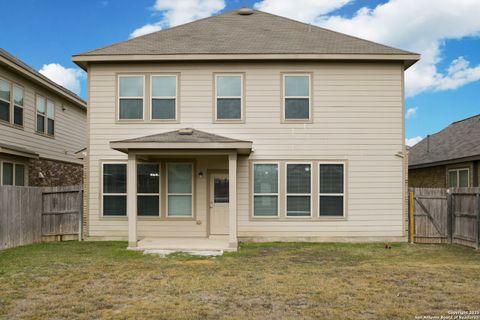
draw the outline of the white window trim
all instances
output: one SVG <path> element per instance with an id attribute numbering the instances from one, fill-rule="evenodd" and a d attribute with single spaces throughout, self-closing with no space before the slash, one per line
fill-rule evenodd
<path id="1" fill-rule="evenodd" d="M 281 170 L 280 162 L 262 162 L 253 162 L 251 168 L 251 191 L 252 189 L 251 196 L 251 217 L 255 219 L 275 219 L 280 217 L 280 173 L 281 175 L 280 168 Z M 277 193 L 255 193 L 255 164 L 276 165 L 277 167 Z M 254 201 L 255 195 L 262 196 L 277 196 L 277 211 L 276 215 L 266 216 L 256 216 L 255 213 Z"/>
<path id="2" fill-rule="evenodd" d="M 244 73 L 215 73 L 215 85 L 214 92 L 215 98 L 214 105 L 215 103 L 214 114 L 214 118 L 216 122 L 233 122 L 244 121 L 244 97 L 243 99 L 244 93 Z M 219 76 L 239 76 L 240 78 L 241 89 L 240 96 L 218 96 L 217 91 L 217 84 Z M 236 99 L 240 98 L 240 119 L 218 119 L 217 104 L 219 98 L 224 99 Z"/>
<path id="3" fill-rule="evenodd" d="M 16 126 L 20 127 L 24 127 L 24 119 L 25 111 L 24 107 L 25 99 L 25 91 L 24 87 L 21 86 L 16 84 L 13 84 L 12 89 L 11 95 L 12 95 L 13 106 L 13 110 L 11 118 L 12 118 L 12 123 Z M 15 97 L 14 95 L 15 91 L 15 87 L 21 89 L 21 90 L 23 94 L 22 95 L 23 105 L 18 105 L 20 104 L 15 103 Z M 22 110 L 22 124 L 20 125 L 15 123 L 15 107 L 21 108 Z"/>
<path id="4" fill-rule="evenodd" d="M 194 174 L 194 162 L 167 162 L 166 165 L 166 170 L 165 174 L 166 180 L 166 202 L 165 206 L 166 208 L 166 212 L 165 216 L 168 218 L 191 219 L 194 215 L 194 192 L 195 188 L 194 183 L 195 183 Z M 191 182 L 192 188 L 191 193 L 170 193 L 169 191 L 168 178 L 169 166 L 177 164 L 191 164 Z M 169 196 L 187 196 L 190 195 L 192 204 L 191 205 L 192 210 L 190 215 L 181 215 L 183 216 L 175 215 L 169 215 Z"/>
<path id="5" fill-rule="evenodd" d="M 127 218 L 128 216 L 128 165 L 127 161 L 102 161 L 100 165 L 101 167 L 100 173 L 101 171 L 100 178 L 100 212 L 100 216 L 103 218 Z M 107 164 L 124 164 L 126 167 L 127 176 L 126 177 L 126 192 L 124 193 L 109 193 L 105 194 L 104 191 L 104 165 Z M 126 196 L 127 206 L 127 210 L 126 215 L 104 215 L 103 208 L 103 203 L 104 195 L 119 196 Z"/>
<path id="6" fill-rule="evenodd" d="M 450 184 L 450 172 L 456 172 L 457 188 L 460 187 L 460 171 L 467 171 L 468 181 L 467 183 L 469 188 L 471 186 L 470 175 L 470 168 L 466 167 L 464 167 L 462 168 L 449 169 L 448 172 L 448 177 L 447 175 L 448 183 L 448 188 L 453 188 L 449 186 Z"/>
<path id="7" fill-rule="evenodd" d="M 2 187 L 4 178 L 3 173 L 3 167 L 5 163 L 12 164 L 12 172 L 13 176 L 12 181 L 12 185 L 10 186 L 17 186 L 16 183 L 16 165 L 20 165 L 24 167 L 24 185 L 22 186 L 28 186 L 27 176 L 28 178 L 27 171 L 28 169 L 26 164 L 24 163 L 13 161 L 5 160 L 1 160 L 0 163 L 0 187 L 1 185 Z"/>
<path id="8" fill-rule="evenodd" d="M 45 96 L 40 94 L 36 94 L 35 97 L 35 132 L 41 134 L 46 135 L 48 129 L 46 124 L 47 120 L 47 100 L 48 100 Z M 38 98 L 40 97 L 44 99 L 44 107 L 45 111 L 43 114 L 38 111 Z M 40 115 L 43 117 L 44 129 L 42 133 L 42 131 L 38 131 L 38 115 Z"/>
<path id="9" fill-rule="evenodd" d="M 138 197 L 141 196 L 158 196 L 159 208 L 158 217 L 161 217 L 161 191 L 162 193 L 161 186 L 161 181 L 162 176 L 161 171 L 161 163 L 157 162 L 137 162 L 136 173 L 137 177 L 136 178 L 137 185 L 136 187 L 137 205 L 138 207 Z M 159 189 L 158 193 L 139 193 L 138 190 L 138 165 L 142 165 L 143 164 L 158 165 L 159 183 Z M 137 208 L 137 216 L 140 217 L 151 217 L 153 218 L 158 216 L 148 215 L 140 215 Z"/>
<path id="10" fill-rule="evenodd" d="M 179 88 L 178 75 L 176 74 L 154 74 L 150 76 L 150 120 L 153 121 L 178 121 L 178 86 Z M 153 93 L 153 78 L 155 78 L 156 77 L 175 77 L 175 96 L 154 96 Z M 154 118 L 153 117 L 153 101 L 154 99 L 161 100 L 168 100 L 175 99 L 175 118 L 164 119 Z"/>
<path id="11" fill-rule="evenodd" d="M 347 181 L 346 178 L 347 174 L 346 173 L 346 169 L 347 167 L 345 162 L 318 162 L 317 174 L 318 182 L 318 210 L 317 214 L 320 219 L 336 219 L 334 218 L 342 219 L 346 217 L 346 185 Z M 321 182 L 320 169 L 321 165 L 327 165 L 330 164 L 339 164 L 343 165 L 343 193 L 321 193 L 321 188 L 320 190 Z M 322 196 L 342 196 L 343 198 L 343 214 L 340 216 L 322 216 L 320 210 L 320 197 Z"/>
<path id="12" fill-rule="evenodd" d="M 144 121 L 145 119 L 145 75 L 139 74 L 119 74 L 117 77 L 117 121 Z M 120 118 L 120 100 L 123 99 L 142 99 L 142 118 L 140 119 L 124 119 Z M 143 93 L 142 97 L 126 96 L 121 96 L 120 93 L 120 80 L 121 78 L 125 78 L 128 77 L 142 77 L 143 81 Z"/>
<path id="13" fill-rule="evenodd" d="M 282 76 L 282 84 L 282 113 L 283 121 L 288 122 L 300 122 L 311 121 L 312 119 L 312 75 L 309 73 L 283 73 Z M 309 107 L 309 117 L 302 119 L 288 119 L 286 116 L 286 98 L 293 99 L 308 99 Z M 309 96 L 286 96 L 286 76 L 307 76 L 309 80 L 308 84 Z"/>
<path id="14" fill-rule="evenodd" d="M 1 119 L 0 120 L 1 122 L 6 123 L 11 123 L 12 121 L 12 100 L 13 92 L 12 82 L 8 80 L 1 77 L 0 76 L 0 80 L 6 81 L 9 86 L 10 100 L 11 101 L 8 101 L 2 98 L 0 98 L 0 100 L 9 104 L 9 119 L 8 121 Z"/>
<path id="15" fill-rule="evenodd" d="M 285 173 L 284 171 L 285 179 L 285 197 L 284 201 L 285 207 L 285 217 L 289 219 L 296 218 L 301 219 L 310 218 L 314 215 L 312 214 L 313 208 L 313 166 L 312 162 L 285 162 Z M 288 165 L 290 164 L 303 164 L 310 165 L 310 193 L 298 194 L 297 193 L 293 194 L 289 194 L 288 191 Z M 288 213 L 287 202 L 287 198 L 290 196 L 309 196 L 310 198 L 310 214 L 307 216 L 289 216 Z"/>
<path id="16" fill-rule="evenodd" d="M 56 132 L 55 125 L 55 121 L 56 105 L 54 101 L 50 99 L 47 98 L 46 101 L 45 123 L 45 134 L 49 136 L 55 136 L 55 130 Z M 49 134 L 48 125 L 48 121 L 49 119 L 53 121 L 54 125 L 53 130 L 54 128 L 53 134 Z M 49 102 L 52 103 L 53 107 L 53 118 L 48 116 L 48 106 Z"/>

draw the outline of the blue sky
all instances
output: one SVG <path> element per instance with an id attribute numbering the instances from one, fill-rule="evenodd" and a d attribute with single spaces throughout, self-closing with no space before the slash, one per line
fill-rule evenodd
<path id="1" fill-rule="evenodd" d="M 128 39 L 133 31 L 145 25 L 152 25 L 163 28 L 196 18 L 192 12 L 202 12 L 204 16 L 245 6 L 251 7 L 255 6 L 267 11 L 352 34 L 420 53 L 424 59 L 418 70 L 407 71 L 407 88 L 410 93 L 406 100 L 406 108 L 411 110 L 406 121 L 406 138 L 422 137 L 440 130 L 454 121 L 480 113 L 480 38 L 479 5 L 471 5 L 470 0 L 421 0 L 428 7 L 408 8 L 408 4 L 417 5 L 413 0 L 385 0 L 381 1 L 349 0 L 226 0 L 84 0 L 80 1 L 48 0 L 4 1 L 1 8 L 9 15 L 3 15 L 0 24 L 5 32 L 0 33 L 0 42 L 2 47 L 38 70 L 49 64 L 57 64 L 72 71 L 72 81 L 78 81 L 80 95 L 86 99 L 86 78 L 71 61 L 71 55 Z M 449 75 L 448 71 L 454 61 L 461 62 L 454 66 L 464 66 L 458 73 Z M 358 9 L 366 11 L 372 10 L 355 19 Z M 388 32 L 378 30 L 379 20 Z M 402 26 L 419 22 L 417 27 L 407 28 Z M 464 2 L 464 8 L 456 9 L 459 2 Z M 435 15 L 429 15 L 430 9 L 437 9 Z M 418 80 L 410 79 L 421 76 L 428 79 Z M 402 6 L 395 7 L 399 1 L 403 1 Z M 293 10 L 289 7 L 293 2 L 295 6 Z M 466 10 L 459 13 L 454 10 Z M 433 65 L 436 71 L 430 71 Z M 430 73 L 430 78 L 423 76 Z"/>

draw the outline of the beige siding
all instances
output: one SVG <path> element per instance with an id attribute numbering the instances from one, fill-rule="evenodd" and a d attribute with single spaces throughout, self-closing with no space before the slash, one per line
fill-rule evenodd
<path id="1" fill-rule="evenodd" d="M 44 158 L 82 164 L 82 160 L 76 159 L 74 153 L 86 146 L 86 111 L 79 108 L 62 98 L 28 80 L 16 73 L 14 73 L 0 66 L 0 77 L 6 80 L 24 87 L 24 124 L 23 128 L 18 128 L 4 123 L 0 123 L 0 141 L 5 143 L 23 147 L 38 153 L 40 157 Z M 35 100 L 35 94 L 39 94 L 49 98 L 55 102 L 55 137 L 53 138 L 42 135 L 36 133 L 35 122 L 36 117 Z M 61 110 L 63 106 L 66 110 Z"/>
<path id="2" fill-rule="evenodd" d="M 249 158 L 239 157 L 238 170 L 238 237 L 403 237 L 403 159 L 394 155 L 403 150 L 403 125 L 402 66 L 398 63 L 271 63 L 198 63 L 115 65 L 92 65 L 90 69 L 90 153 L 89 210 L 90 236 L 127 237 L 127 219 L 100 219 L 99 214 L 99 176 L 100 160 L 126 160 L 126 155 L 109 148 L 109 141 L 136 137 L 189 127 L 239 139 L 253 141 L 254 151 Z M 347 201 L 347 218 L 343 220 L 301 221 L 258 221 L 250 219 L 249 204 L 249 161 L 262 160 L 296 160 L 336 160 L 348 162 Z M 116 92 L 116 73 L 180 72 L 180 90 L 179 109 L 181 122 L 177 124 L 141 123 L 115 123 Z M 220 124 L 212 122 L 213 72 L 245 72 L 245 123 Z M 313 123 L 281 124 L 281 72 L 313 72 Z M 173 221 L 139 222 L 139 236 L 186 235 L 205 236 L 206 207 L 197 203 L 201 225 Z M 196 198 L 205 197 L 200 191 Z"/>

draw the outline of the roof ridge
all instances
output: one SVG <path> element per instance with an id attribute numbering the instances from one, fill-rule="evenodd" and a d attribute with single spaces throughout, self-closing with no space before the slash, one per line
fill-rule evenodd
<path id="1" fill-rule="evenodd" d="M 476 114 L 478 115 L 475 115 L 459 120 L 452 122 L 450 125 L 456 124 L 464 121 L 469 120 L 476 117 L 480 117 L 480 114 Z"/>

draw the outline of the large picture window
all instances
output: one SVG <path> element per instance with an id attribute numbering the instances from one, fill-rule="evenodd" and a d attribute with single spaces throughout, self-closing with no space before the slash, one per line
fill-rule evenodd
<path id="1" fill-rule="evenodd" d="M 143 113 L 144 107 L 144 76 L 128 75 L 120 75 L 119 78 L 119 120 L 140 120 L 144 117 Z"/>
<path id="2" fill-rule="evenodd" d="M 461 168 L 457 169 L 452 169 L 448 171 L 449 182 L 449 186 L 450 188 L 461 187 L 470 187 L 470 172 L 468 168 Z"/>
<path id="3" fill-rule="evenodd" d="M 284 107 L 284 120 L 309 120 L 311 117 L 310 81 L 310 74 L 285 74 L 283 80 L 284 86 L 283 90 L 284 94 L 284 99 L 283 103 Z"/>
<path id="4" fill-rule="evenodd" d="M 151 118 L 154 120 L 177 120 L 177 113 L 176 109 L 177 105 L 177 76 L 173 75 L 155 75 L 151 77 L 151 97 L 152 95 L 151 104 L 152 102 Z"/>
<path id="5" fill-rule="evenodd" d="M 311 216 L 311 164 L 295 163 L 288 163 L 286 166 L 287 185 L 286 186 L 286 213 L 287 217 L 307 217 Z"/>
<path id="6" fill-rule="evenodd" d="M 103 205 L 103 216 L 127 216 L 127 165 L 122 163 L 104 163 L 103 166 L 102 199 Z"/>
<path id="7" fill-rule="evenodd" d="M 243 97 L 242 75 L 215 75 L 215 90 L 216 94 L 215 107 L 215 120 L 243 120 Z"/>
<path id="8" fill-rule="evenodd" d="M 137 165 L 137 212 L 138 216 L 160 216 L 160 168 L 159 164 L 142 163 Z"/>
<path id="9" fill-rule="evenodd" d="M 279 196 L 278 177 L 278 164 L 256 163 L 253 166 L 253 217 L 277 217 L 279 212 L 278 203 Z"/>
<path id="10" fill-rule="evenodd" d="M 345 193 L 344 172 L 344 164 L 319 164 L 319 216 L 344 216 Z"/>
<path id="11" fill-rule="evenodd" d="M 172 217 L 189 217 L 193 216 L 193 165 L 190 163 L 169 163 L 167 166 L 167 216 Z"/>

